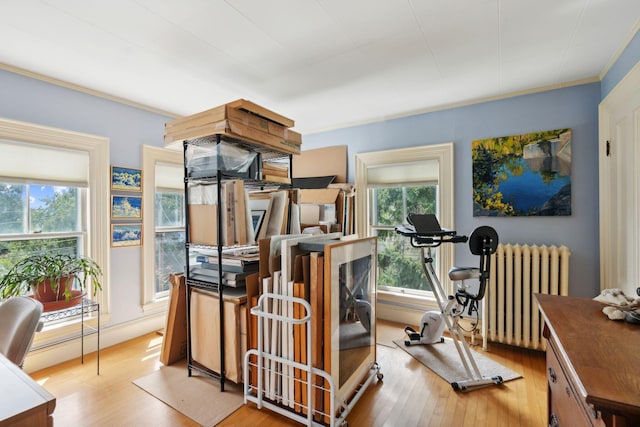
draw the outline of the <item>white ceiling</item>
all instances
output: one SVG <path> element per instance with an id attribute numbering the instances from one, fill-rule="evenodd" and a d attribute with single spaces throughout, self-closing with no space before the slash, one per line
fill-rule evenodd
<path id="1" fill-rule="evenodd" d="M 449 105 L 502 96 L 532 89 L 600 78 L 640 25 L 640 0 L 106 0 L 0 0 L 0 62 L 179 115 L 189 115 L 243 97 L 295 120 L 295 130 L 305 133 L 396 117 Z"/>

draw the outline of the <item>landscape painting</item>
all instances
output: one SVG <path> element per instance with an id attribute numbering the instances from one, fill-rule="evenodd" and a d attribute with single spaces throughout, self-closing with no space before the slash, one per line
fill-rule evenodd
<path id="1" fill-rule="evenodd" d="M 114 166 L 111 167 L 111 186 L 112 190 L 135 191 L 139 192 L 142 191 L 142 171 L 138 169 L 134 169 Z"/>
<path id="2" fill-rule="evenodd" d="M 525 134 L 478 140 L 472 141 L 473 193 L 473 216 L 571 216 L 571 152 L 572 134 L 571 129 L 558 129 Z"/>
<path id="3" fill-rule="evenodd" d="M 142 243 L 142 224 L 112 224 L 112 247 L 140 246 Z"/>
<path id="4" fill-rule="evenodd" d="M 142 219 L 142 197 L 112 195 L 112 200 L 111 219 Z"/>

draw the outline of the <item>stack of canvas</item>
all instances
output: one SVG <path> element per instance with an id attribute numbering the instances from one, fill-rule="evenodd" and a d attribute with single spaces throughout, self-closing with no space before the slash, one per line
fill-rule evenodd
<path id="1" fill-rule="evenodd" d="M 262 165 L 262 179 L 268 181 L 287 184 L 291 184 L 291 179 L 289 175 L 289 168 L 288 163 L 274 162 L 264 161 Z"/>
<path id="2" fill-rule="evenodd" d="M 316 421 L 329 423 L 331 401 L 329 389 L 333 389 L 336 410 L 340 410 L 352 397 L 375 361 L 375 298 L 376 238 L 341 240 L 340 232 L 324 236 L 278 236 L 260 241 L 260 289 L 248 290 L 247 297 L 251 308 L 257 305 L 260 295 L 264 295 L 261 309 L 270 315 L 264 319 L 259 329 L 257 316 L 249 316 L 249 348 L 258 349 L 258 343 L 262 342 L 261 351 L 269 356 L 263 358 L 263 370 L 259 373 L 256 358 L 251 356 L 250 378 L 245 378 L 254 393 L 261 393 L 263 398 L 297 413 L 308 414 L 311 410 Z M 309 363 L 314 367 L 325 372 L 332 378 L 334 387 L 322 376 L 300 367 Z M 308 322 L 298 324 L 282 319 L 303 319 L 309 315 Z M 307 301 L 311 309 L 309 314 L 298 300 Z M 274 298 L 269 295 L 293 297 L 297 300 Z M 258 383 L 262 384 L 260 390 L 256 389 Z M 308 396 L 311 387 L 311 402 Z"/>

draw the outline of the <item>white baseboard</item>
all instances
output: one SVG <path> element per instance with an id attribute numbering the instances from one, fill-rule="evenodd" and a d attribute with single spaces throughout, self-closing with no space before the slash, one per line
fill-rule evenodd
<path id="1" fill-rule="evenodd" d="M 376 317 L 382 319 L 404 324 L 408 326 L 415 326 L 419 325 L 421 319 L 425 312 L 425 311 L 438 309 L 436 304 L 431 304 L 425 308 L 412 307 L 406 305 L 390 303 L 383 303 L 378 301 L 376 308 Z"/>
<path id="2" fill-rule="evenodd" d="M 108 327 L 103 327 L 100 331 L 100 348 L 103 349 L 146 334 L 155 331 L 163 329 L 166 324 L 166 312 L 163 312 L 132 321 Z M 23 370 L 28 373 L 37 371 L 63 362 L 81 357 L 81 341 L 79 337 L 61 343 L 33 350 L 27 355 Z M 97 334 L 93 333 L 84 337 L 84 351 L 85 355 L 95 352 L 97 348 Z"/>

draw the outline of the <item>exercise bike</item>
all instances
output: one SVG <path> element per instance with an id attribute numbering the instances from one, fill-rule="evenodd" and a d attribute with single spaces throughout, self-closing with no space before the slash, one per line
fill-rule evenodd
<path id="1" fill-rule="evenodd" d="M 470 236 L 458 235 L 455 230 L 442 229 L 435 215 L 409 214 L 407 218 L 410 226 L 395 227 L 397 233 L 410 238 L 412 247 L 420 248 L 423 268 L 429 285 L 433 292 L 440 310 L 427 312 L 422 316 L 419 331 L 409 327 L 404 328 L 408 338 L 404 345 L 429 345 L 444 342 L 442 334 L 446 325 L 466 372 L 466 378 L 450 383 L 455 391 L 469 391 L 483 386 L 503 384 L 502 376 L 487 377 L 482 375 L 464 336 L 460 320 L 465 311 L 470 315 L 478 312 L 478 304 L 483 299 L 489 277 L 490 257 L 496 251 L 499 237 L 493 228 L 486 226 L 477 227 Z M 479 268 L 469 267 L 454 267 L 449 270 L 449 279 L 460 284 L 453 295 L 446 295 L 434 270 L 431 249 L 439 246 L 444 243 L 464 243 L 468 241 L 471 254 L 480 256 Z M 471 293 L 464 280 L 479 279 L 479 287 L 477 293 Z"/>

